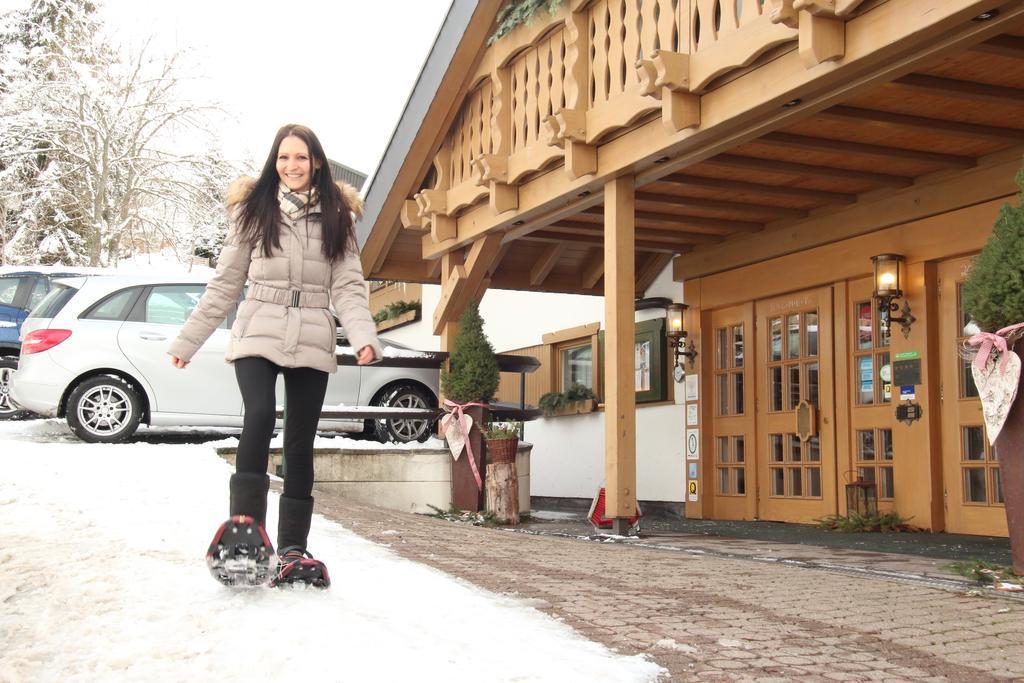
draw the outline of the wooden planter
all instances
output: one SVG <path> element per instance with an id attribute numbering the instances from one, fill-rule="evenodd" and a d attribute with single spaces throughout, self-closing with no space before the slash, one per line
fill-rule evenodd
<path id="1" fill-rule="evenodd" d="M 395 317 L 383 320 L 376 324 L 378 332 L 397 327 L 419 319 L 419 311 L 413 310 L 409 310 Z"/>
<path id="2" fill-rule="evenodd" d="M 555 411 L 550 417 L 554 417 L 579 414 L 583 414 L 593 412 L 596 408 L 597 402 L 593 399 L 583 399 L 585 400 L 576 401 L 560 408 Z"/>
<path id="3" fill-rule="evenodd" d="M 486 439 L 487 449 L 487 464 L 511 463 L 515 462 L 519 440 L 517 436 L 509 438 L 493 439 Z"/>

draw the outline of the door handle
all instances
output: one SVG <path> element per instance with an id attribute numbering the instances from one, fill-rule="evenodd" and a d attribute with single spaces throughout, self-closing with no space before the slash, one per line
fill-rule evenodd
<path id="1" fill-rule="evenodd" d="M 158 333 L 148 332 L 140 332 L 139 337 L 144 340 L 155 341 L 163 341 L 167 339 L 166 336 Z"/>

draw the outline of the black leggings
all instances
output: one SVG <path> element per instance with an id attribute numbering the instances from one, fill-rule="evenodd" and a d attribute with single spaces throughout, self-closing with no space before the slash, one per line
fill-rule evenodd
<path id="1" fill-rule="evenodd" d="M 274 432 L 276 409 L 275 383 L 278 373 L 283 371 L 285 384 L 284 452 L 286 461 L 285 470 L 284 493 L 289 498 L 307 499 L 311 496 L 313 481 L 313 444 L 327 386 L 328 373 L 311 368 L 283 368 L 262 357 L 244 357 L 234 362 L 236 376 L 244 404 L 243 430 L 240 436 L 236 459 L 236 472 L 262 474 L 267 472 L 270 441 Z"/>

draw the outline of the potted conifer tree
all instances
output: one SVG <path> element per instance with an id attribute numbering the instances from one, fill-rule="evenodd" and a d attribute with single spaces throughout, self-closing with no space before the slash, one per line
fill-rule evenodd
<path id="1" fill-rule="evenodd" d="M 483 446 L 480 429 L 488 420 L 489 414 L 487 408 L 499 385 L 500 373 L 494 350 L 483 331 L 483 323 L 477 302 L 472 302 L 459 318 L 459 328 L 449 358 L 449 367 L 441 370 L 441 385 L 449 415 L 442 420 L 442 428 L 456 458 L 452 468 L 452 503 L 460 509 L 479 512 L 483 505 Z"/>
<path id="2" fill-rule="evenodd" d="M 998 460 L 1015 573 L 1024 575 L 1024 399 L 1020 398 L 1021 364 L 1018 354 L 1024 346 L 1020 341 L 1024 335 L 1024 169 L 1015 178 L 1020 189 L 1017 206 L 1003 205 L 986 245 L 973 262 L 964 288 L 962 305 L 978 327 L 968 341 L 973 373 L 982 403 L 988 438 L 994 447 Z"/>

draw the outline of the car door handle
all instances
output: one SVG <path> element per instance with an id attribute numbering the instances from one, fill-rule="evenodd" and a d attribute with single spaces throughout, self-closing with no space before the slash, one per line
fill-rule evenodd
<path id="1" fill-rule="evenodd" d="M 144 340 L 157 341 L 163 341 L 167 339 L 166 336 L 158 333 L 148 332 L 140 332 L 139 337 Z"/>

